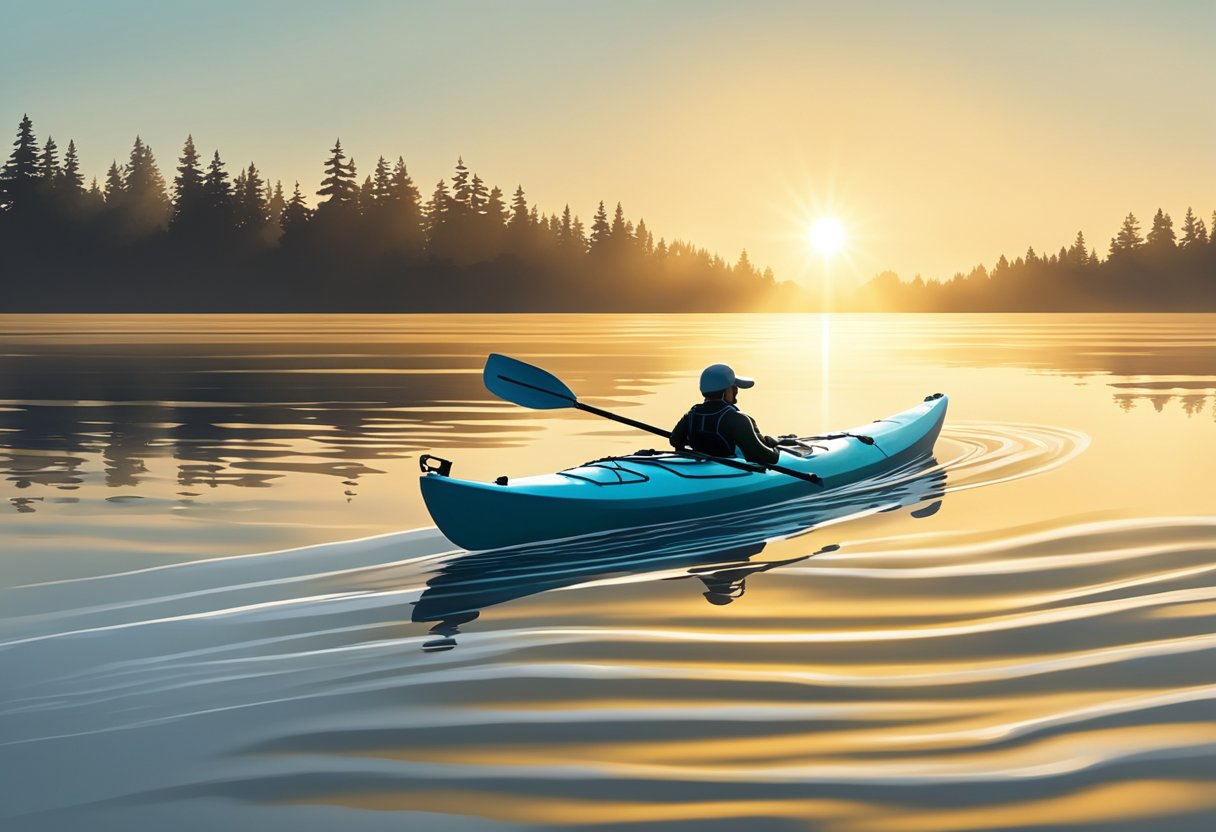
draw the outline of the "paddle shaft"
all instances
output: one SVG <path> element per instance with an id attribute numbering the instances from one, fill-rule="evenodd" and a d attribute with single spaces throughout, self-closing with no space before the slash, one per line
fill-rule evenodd
<path id="1" fill-rule="evenodd" d="M 671 432 L 651 425 L 630 419 L 577 401 L 572 404 L 577 409 L 647 431 L 665 438 L 671 439 Z"/>
<path id="2" fill-rule="evenodd" d="M 819 485 L 822 481 L 818 476 L 776 464 L 743 462 L 736 460 L 693 451 L 681 450 L 680 453 L 716 462 L 725 466 L 752 472 L 769 470 Z M 576 401 L 572 405 L 580 410 L 629 425 L 671 439 L 671 432 Z"/>

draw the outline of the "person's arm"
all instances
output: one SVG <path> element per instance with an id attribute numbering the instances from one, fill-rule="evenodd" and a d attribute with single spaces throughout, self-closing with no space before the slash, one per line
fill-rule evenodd
<path id="1" fill-rule="evenodd" d="M 781 456 L 777 450 L 766 445 L 757 430 L 753 420 L 742 413 L 736 412 L 727 415 L 722 422 L 723 434 L 741 450 L 748 461 L 770 464 L 776 464 Z"/>
<path id="2" fill-rule="evenodd" d="M 688 415 L 687 413 L 682 416 L 673 429 L 669 440 L 672 447 L 678 450 L 683 450 L 687 443 L 688 421 Z"/>
<path id="3" fill-rule="evenodd" d="M 768 435 L 761 434 L 755 419 L 749 416 L 748 417 L 756 434 L 760 437 L 763 444 L 770 448 L 775 448 L 779 447 L 780 443 L 778 440 Z"/>

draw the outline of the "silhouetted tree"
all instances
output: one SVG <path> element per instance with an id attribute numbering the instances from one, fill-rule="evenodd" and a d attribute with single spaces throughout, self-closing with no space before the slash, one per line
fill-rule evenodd
<path id="1" fill-rule="evenodd" d="M 618 202 L 615 209 L 614 216 L 609 234 L 611 240 L 618 245 L 622 245 L 628 241 L 630 234 L 626 226 L 622 205 Z"/>
<path id="2" fill-rule="evenodd" d="M 530 215 L 522 184 L 516 190 L 513 197 L 509 222 L 510 227 L 517 232 L 527 228 L 530 224 Z"/>
<path id="3" fill-rule="evenodd" d="M 177 168 L 177 175 L 174 179 L 173 213 L 170 226 L 176 229 L 189 227 L 199 222 L 207 200 L 202 171 L 199 165 L 200 157 L 193 142 L 192 135 L 187 136 Z"/>
<path id="4" fill-rule="evenodd" d="M 125 193 L 122 222 L 123 229 L 127 234 L 138 237 L 166 227 L 170 213 L 170 204 L 166 190 L 166 184 L 156 164 L 152 150 L 137 135 L 124 174 Z"/>
<path id="5" fill-rule="evenodd" d="M 1140 234 L 1139 223 L 1134 214 L 1129 212 L 1116 236 L 1111 240 L 1110 255 L 1115 256 L 1133 251 L 1145 244 Z"/>
<path id="6" fill-rule="evenodd" d="M 105 204 L 108 209 L 115 209 L 123 200 L 125 193 L 125 183 L 123 174 L 115 159 L 107 171 L 104 193 Z"/>
<path id="7" fill-rule="evenodd" d="M 1071 247 L 1066 252 L 1062 253 L 1060 258 L 1062 261 L 1066 260 L 1069 264 L 1075 268 L 1083 267 L 1088 264 L 1089 256 L 1089 250 L 1083 232 L 1079 230 Z"/>
<path id="8" fill-rule="evenodd" d="M 611 237 L 611 227 L 608 222 L 606 210 L 602 199 L 593 218 L 589 243 L 591 251 L 603 251 Z"/>
<path id="9" fill-rule="evenodd" d="M 308 207 L 301 193 L 298 180 L 296 181 L 294 187 L 292 196 L 287 201 L 282 213 L 281 224 L 285 238 L 296 238 L 300 236 L 310 220 L 312 212 Z"/>
<path id="10" fill-rule="evenodd" d="M 48 136 L 38 163 L 38 176 L 41 181 L 43 189 L 47 191 L 55 190 L 61 173 L 58 157 L 58 148 L 52 137 Z"/>
<path id="11" fill-rule="evenodd" d="M 644 219 L 639 219 L 638 225 L 635 234 L 635 238 L 639 247 L 644 255 L 649 256 L 653 254 L 654 248 L 654 244 L 653 235 L 646 226 Z"/>
<path id="12" fill-rule="evenodd" d="M 252 161 L 249 166 L 242 174 L 239 186 L 236 190 L 236 227 L 245 231 L 248 237 L 259 238 L 268 219 L 267 207 L 264 189 L 265 183 L 255 165 Z"/>
<path id="13" fill-rule="evenodd" d="M 464 165 L 462 157 L 459 157 L 452 180 L 452 210 L 458 214 L 466 212 L 470 207 L 470 196 L 469 169 Z"/>
<path id="14" fill-rule="evenodd" d="M 320 205 L 341 205 L 350 204 L 355 201 L 357 191 L 355 165 L 352 159 L 349 163 L 338 139 L 324 168 L 325 173 L 318 196 L 327 197 Z"/>
<path id="15" fill-rule="evenodd" d="M 280 179 L 276 181 L 272 189 L 269 188 L 269 183 L 267 183 L 269 196 L 267 197 L 266 206 L 267 222 L 271 224 L 276 228 L 280 227 L 282 216 L 286 206 L 286 202 Z"/>
<path id="16" fill-rule="evenodd" d="M 431 198 L 427 203 L 424 210 L 424 225 L 428 247 L 433 247 L 436 240 L 442 237 L 443 232 L 451 211 L 452 200 L 445 180 L 439 179 Z"/>
<path id="17" fill-rule="evenodd" d="M 1158 209 L 1153 220 L 1152 227 L 1147 236 L 1147 245 L 1155 249 L 1168 248 L 1174 248 L 1176 244 L 1176 237 L 1173 226 L 1173 222 L 1169 215 L 1164 213 L 1162 209 Z"/>
<path id="18" fill-rule="evenodd" d="M 25 115 L 19 125 L 13 151 L 0 173 L 0 208 L 7 210 L 24 210 L 32 206 L 38 179 L 38 150 L 30 118 Z"/>
<path id="19" fill-rule="evenodd" d="M 80 169 L 77 151 L 73 140 L 69 140 L 62 169 L 61 186 L 70 199 L 76 199 L 84 192 L 83 179 Z"/>
<path id="20" fill-rule="evenodd" d="M 203 216 L 201 223 L 210 235 L 223 235 L 231 230 L 235 209 L 233 189 L 218 150 L 213 153 L 213 157 L 203 178 Z"/>
<path id="21" fill-rule="evenodd" d="M 1200 233 L 1203 229 L 1202 220 L 1196 218 L 1191 207 L 1188 206 L 1184 219 L 1180 244 L 1184 248 L 1189 248 L 1206 241 L 1206 239 L 1200 240 Z"/>

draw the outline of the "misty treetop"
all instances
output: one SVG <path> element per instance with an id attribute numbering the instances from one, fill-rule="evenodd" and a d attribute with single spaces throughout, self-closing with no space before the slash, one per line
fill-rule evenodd
<path id="1" fill-rule="evenodd" d="M 982 265 L 942 283 L 917 277 L 911 282 L 902 282 L 896 274 L 887 271 L 868 282 L 842 304 L 858 311 L 1216 311 L 1216 238 L 1191 206 L 1187 208 L 1179 237 L 1170 214 L 1158 208 L 1146 234 L 1134 213 L 1128 213 L 1110 240 L 1104 260 L 1079 230 L 1070 246 L 1062 246 L 1056 254 L 1040 255 L 1032 247 L 1012 261 L 1003 254 L 990 270 Z M 1210 221 L 1216 230 L 1216 211 Z"/>
<path id="2" fill-rule="evenodd" d="M 313 204 L 294 181 L 289 194 L 253 163 L 231 170 L 216 150 L 207 158 L 187 135 L 168 183 L 151 148 L 137 136 L 127 159 L 110 163 L 104 182 L 85 187 L 74 141 L 61 161 L 52 137 L 40 148 L 28 116 L 20 122 L 13 152 L 0 174 L 0 240 L 4 245 L 4 310 L 156 311 L 670 310 L 779 309 L 795 303 L 798 290 L 753 266 L 745 251 L 734 264 L 687 242 L 656 240 L 644 220 L 630 221 L 618 202 L 611 217 L 601 201 L 590 231 L 568 205 L 559 213 L 542 213 L 518 185 L 509 199 L 500 187 L 488 184 L 459 157 L 450 177 L 438 181 L 425 198 L 402 157 L 379 157 L 364 176 L 337 140 L 322 160 L 323 177 Z"/>

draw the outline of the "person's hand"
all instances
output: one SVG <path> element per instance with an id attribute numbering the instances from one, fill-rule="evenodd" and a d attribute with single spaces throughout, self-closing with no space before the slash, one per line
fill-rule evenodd
<path id="1" fill-rule="evenodd" d="M 800 440 L 795 436 L 783 436 L 778 438 L 778 444 L 781 446 L 797 446 L 801 444 Z"/>
<path id="2" fill-rule="evenodd" d="M 764 435 L 762 438 L 762 442 L 767 446 L 771 448 L 775 448 L 779 446 L 778 440 L 768 435 Z"/>

